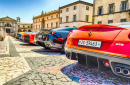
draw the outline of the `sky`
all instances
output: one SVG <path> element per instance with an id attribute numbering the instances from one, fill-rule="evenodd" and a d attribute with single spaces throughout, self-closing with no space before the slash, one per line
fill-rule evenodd
<path id="1" fill-rule="evenodd" d="M 46 12 L 44 11 L 49 12 L 55 10 L 56 10 L 60 7 L 77 1 L 79 0 L 0 0 L 0 18 L 2 18 L 8 16 L 16 20 L 16 16 L 17 18 L 18 16 L 22 19 L 21 20 L 20 22 L 31 23 L 33 23 L 33 19 L 32 21 L 33 16 L 36 16 L 41 14 L 43 9 L 43 12 Z M 90 3 L 93 3 L 93 0 L 80 0 L 83 1 Z"/>

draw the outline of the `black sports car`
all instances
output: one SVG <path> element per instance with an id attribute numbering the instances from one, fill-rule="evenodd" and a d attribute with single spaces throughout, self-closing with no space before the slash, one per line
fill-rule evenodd
<path id="1" fill-rule="evenodd" d="M 64 47 L 67 37 L 70 31 L 71 32 L 73 30 L 78 29 L 75 27 L 64 27 L 66 28 L 62 28 L 50 29 L 44 29 L 40 31 L 35 35 L 35 39 L 34 39 L 36 44 L 43 46 L 45 49 L 52 48 L 60 49 L 62 53 L 63 51 L 64 53 Z"/>

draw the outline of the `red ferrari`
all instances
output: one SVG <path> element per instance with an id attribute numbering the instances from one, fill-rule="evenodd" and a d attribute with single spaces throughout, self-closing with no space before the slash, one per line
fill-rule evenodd
<path id="1" fill-rule="evenodd" d="M 79 64 L 82 64 L 92 68 L 93 67 L 97 67 L 100 71 L 103 70 L 112 70 L 113 73 L 117 75 L 125 77 L 130 78 L 130 23 L 114 23 L 116 24 L 106 25 L 90 25 L 82 26 L 75 30 L 70 32 L 66 43 L 65 48 L 66 57 L 70 58 L 71 59 L 77 59 Z"/>
<path id="2" fill-rule="evenodd" d="M 31 33 L 26 33 L 24 36 L 23 42 L 29 43 L 30 44 L 34 44 L 34 37 L 36 33 L 34 32 L 29 32 Z"/>

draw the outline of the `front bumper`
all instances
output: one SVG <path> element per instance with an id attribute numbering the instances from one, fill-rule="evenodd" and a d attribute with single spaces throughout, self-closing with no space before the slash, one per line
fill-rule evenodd
<path id="1" fill-rule="evenodd" d="M 117 75 L 122 76 L 122 75 L 115 73 L 114 69 L 115 65 L 115 63 L 119 63 L 125 65 L 130 66 L 130 59 L 128 58 L 123 57 L 119 56 L 117 56 L 110 54 L 105 54 L 96 52 L 90 51 L 79 49 L 69 47 L 65 46 L 65 52 L 68 53 L 73 53 L 71 52 L 78 54 L 79 53 L 80 54 L 92 56 L 96 57 L 97 59 L 102 58 L 100 59 L 105 59 L 109 60 L 110 68 L 112 69 L 113 73 Z M 126 76 L 124 77 L 130 78 L 130 76 Z"/>

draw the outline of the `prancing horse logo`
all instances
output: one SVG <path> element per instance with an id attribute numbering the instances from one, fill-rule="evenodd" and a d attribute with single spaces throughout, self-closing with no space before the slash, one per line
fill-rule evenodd
<path id="1" fill-rule="evenodd" d="M 89 37 L 93 34 L 91 33 L 92 32 L 88 33 Z"/>

